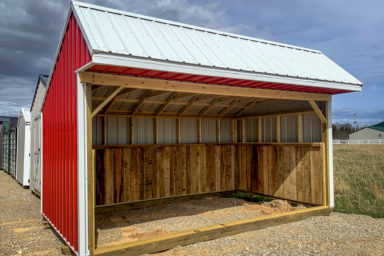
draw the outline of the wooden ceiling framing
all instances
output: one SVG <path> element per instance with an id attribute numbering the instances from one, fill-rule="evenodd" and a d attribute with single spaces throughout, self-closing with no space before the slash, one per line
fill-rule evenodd
<path id="1" fill-rule="evenodd" d="M 93 106 L 92 117 L 97 115 L 114 114 L 134 116 L 162 116 L 166 117 L 170 116 L 179 117 L 201 117 L 224 118 L 238 118 L 239 116 L 246 115 L 250 109 L 260 103 L 270 101 L 272 99 L 261 99 L 231 96 L 210 95 L 191 93 L 171 92 L 140 89 L 129 89 L 122 87 L 107 87 L 107 91 L 104 86 L 92 85 L 92 102 Z M 153 106 L 151 111 L 143 110 L 143 104 L 150 104 Z M 173 106 L 177 106 L 178 111 L 168 111 Z"/>

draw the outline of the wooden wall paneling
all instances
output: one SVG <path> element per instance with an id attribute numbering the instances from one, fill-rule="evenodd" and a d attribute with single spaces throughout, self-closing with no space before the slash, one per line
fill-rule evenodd
<path id="1" fill-rule="evenodd" d="M 113 200 L 114 194 L 113 192 L 114 188 L 114 166 L 113 149 L 107 149 L 105 152 L 105 178 L 104 182 L 105 190 L 105 203 L 108 204 L 113 204 Z"/>
<path id="2" fill-rule="evenodd" d="M 171 148 L 169 147 L 164 147 L 164 154 L 159 156 L 163 159 L 164 178 L 164 195 L 165 197 L 169 197 L 170 196 L 170 192 L 171 168 L 171 159 L 172 161 L 171 154 Z"/>
<path id="3" fill-rule="evenodd" d="M 162 198 L 166 197 L 165 196 L 165 186 L 166 180 L 165 167 L 165 163 L 163 162 L 169 161 L 169 157 L 168 160 L 167 160 L 164 147 L 159 147 L 158 150 L 155 151 L 156 161 L 157 165 L 156 166 L 157 173 L 156 171 L 157 177 L 157 197 Z"/>
<path id="4" fill-rule="evenodd" d="M 122 199 L 123 195 L 123 186 L 124 182 L 122 178 L 123 178 L 123 156 L 121 147 L 116 149 L 113 149 L 114 155 L 114 185 L 113 192 L 114 196 L 113 203 L 119 203 L 124 201 Z"/>
<path id="5" fill-rule="evenodd" d="M 186 189 L 185 193 L 187 194 L 191 194 L 192 192 L 192 175 L 191 170 L 192 172 L 191 165 L 191 146 L 187 146 L 185 147 L 186 151 L 186 160 L 185 158 L 186 164 L 186 185 L 185 189 Z"/>
<path id="6" fill-rule="evenodd" d="M 130 190 L 131 183 L 130 180 L 131 159 L 131 148 L 124 148 L 123 151 L 123 171 L 122 175 L 123 181 L 123 192 L 122 201 L 125 202 L 131 201 Z"/>
<path id="7" fill-rule="evenodd" d="M 322 159 L 323 157 L 320 148 L 311 147 L 310 153 L 311 159 L 311 165 L 310 169 L 311 173 L 311 202 L 315 203 L 316 204 L 322 204 L 323 202 L 323 196 L 322 191 L 323 181 L 322 183 L 323 176 L 322 169 L 323 165 L 323 161 Z"/>
<path id="8" fill-rule="evenodd" d="M 303 147 L 299 147 L 301 148 L 297 148 L 296 153 L 296 157 L 297 169 L 296 173 L 297 177 L 296 187 L 297 199 L 299 201 L 304 201 L 305 195 L 304 196 L 305 171 L 305 157 L 307 149 Z"/>
<path id="9" fill-rule="evenodd" d="M 287 165 L 285 169 L 286 172 L 284 176 L 285 176 L 284 185 L 284 197 L 288 199 L 294 200 L 296 201 L 297 200 L 296 181 L 297 176 L 296 167 L 296 147 L 292 146 L 286 146 L 286 152 L 285 150 L 286 155 L 284 157 L 287 161 Z"/>
<path id="10" fill-rule="evenodd" d="M 104 166 L 106 162 L 104 160 L 105 154 L 105 150 L 96 150 L 96 205 L 102 205 L 106 203 L 105 196 L 105 166 Z"/>
<path id="11" fill-rule="evenodd" d="M 158 188 L 157 188 L 159 184 L 158 179 L 158 171 L 159 171 L 157 159 L 158 148 L 152 148 L 151 152 L 152 162 L 152 182 L 151 186 L 152 190 L 152 198 L 159 198 L 158 193 Z"/>
<path id="12" fill-rule="evenodd" d="M 214 191 L 218 191 L 221 190 L 221 178 L 223 174 L 221 168 L 222 167 L 221 162 L 221 152 L 222 146 L 214 146 L 215 150 L 214 158 L 214 168 L 215 184 Z"/>

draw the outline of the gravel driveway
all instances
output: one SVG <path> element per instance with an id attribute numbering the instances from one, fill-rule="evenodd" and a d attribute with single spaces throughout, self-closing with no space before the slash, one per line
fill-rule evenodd
<path id="1" fill-rule="evenodd" d="M 328 217 L 312 217 L 306 220 L 223 238 L 176 248 L 164 252 L 150 255 L 168 256 L 173 255 L 287 255 L 384 255 L 384 219 L 375 219 L 367 216 L 333 213 Z M 0 255 L 61 255 L 60 249 L 63 244 L 50 229 L 45 229 L 39 213 L 40 201 L 30 193 L 29 189 L 24 189 L 12 178 L 0 170 Z"/>

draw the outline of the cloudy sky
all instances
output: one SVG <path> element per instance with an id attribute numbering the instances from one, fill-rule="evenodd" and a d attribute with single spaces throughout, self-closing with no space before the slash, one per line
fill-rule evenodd
<path id="1" fill-rule="evenodd" d="M 365 1 L 355 0 L 336 1 L 330 0 L 307 1 L 299 0 L 282 0 L 278 1 L 244 0 L 233 1 L 229 0 L 196 1 L 180 0 L 85 0 L 87 2 L 181 22 L 241 34 L 320 50 L 364 83 L 363 92 L 334 96 L 334 122 L 351 122 L 356 112 L 361 126 L 384 121 L 384 30 L 384 0 L 369 0 Z M 30 107 L 38 74 L 48 74 L 50 70 L 60 35 L 69 6 L 69 0 L 0 0 L 0 115 L 18 115 L 19 107 Z"/>

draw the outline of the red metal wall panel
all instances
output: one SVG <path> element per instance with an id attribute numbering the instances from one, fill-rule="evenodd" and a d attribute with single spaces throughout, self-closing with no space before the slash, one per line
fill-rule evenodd
<path id="1" fill-rule="evenodd" d="M 74 16 L 72 15 L 69 20 L 65 35 L 55 65 L 43 109 L 43 160 L 42 209 L 43 213 L 46 217 L 74 250 L 78 252 L 78 228 L 77 183 L 77 116 L 76 77 L 75 70 L 90 62 L 91 58 L 84 39 L 81 33 Z"/>

